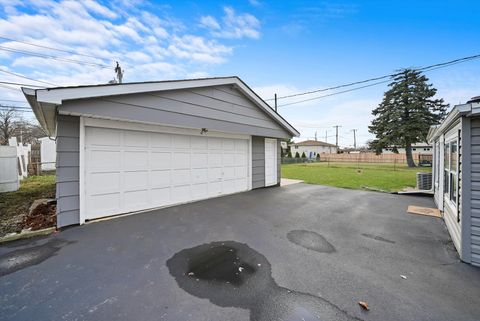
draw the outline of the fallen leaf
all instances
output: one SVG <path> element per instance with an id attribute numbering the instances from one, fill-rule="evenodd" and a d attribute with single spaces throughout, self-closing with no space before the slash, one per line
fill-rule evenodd
<path id="1" fill-rule="evenodd" d="M 368 303 L 363 301 L 359 301 L 358 304 L 365 310 L 369 311 L 370 309 Z"/>

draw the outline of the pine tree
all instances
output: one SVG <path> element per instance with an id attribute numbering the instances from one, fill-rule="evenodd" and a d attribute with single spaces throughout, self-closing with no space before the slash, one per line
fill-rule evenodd
<path id="1" fill-rule="evenodd" d="M 301 158 L 306 158 L 306 156 L 305 152 L 302 152 Z"/>
<path id="2" fill-rule="evenodd" d="M 296 158 L 300 158 L 300 156 L 299 152 L 296 152 L 295 157 Z"/>
<path id="3" fill-rule="evenodd" d="M 406 152 L 407 163 L 410 168 L 415 166 L 412 155 L 412 144 L 419 142 L 425 142 L 430 126 L 438 124 L 445 118 L 448 105 L 444 104 L 443 99 L 435 99 L 434 97 L 437 91 L 432 84 L 428 84 L 428 78 L 418 71 L 410 69 L 404 69 L 393 77 L 392 81 L 389 85 L 390 89 L 384 93 L 384 97 L 379 106 L 371 112 L 375 117 L 368 131 L 376 135 L 376 139 L 370 143 L 370 147 L 374 149 L 377 153 L 381 153 L 382 148 L 389 146 L 405 147 Z"/>

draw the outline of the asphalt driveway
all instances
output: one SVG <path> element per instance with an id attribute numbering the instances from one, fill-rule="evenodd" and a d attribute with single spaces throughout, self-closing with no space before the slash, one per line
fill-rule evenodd
<path id="1" fill-rule="evenodd" d="M 480 269 L 460 262 L 442 221 L 436 218 L 406 214 L 407 205 L 434 206 L 430 198 L 365 192 L 303 184 L 297 184 L 284 187 L 264 189 L 70 228 L 52 236 L 40 239 L 19 241 L 0 246 L 0 320 L 292 320 L 478 320 L 480 315 Z M 371 311 L 363 311 L 357 301 L 367 301 Z"/>

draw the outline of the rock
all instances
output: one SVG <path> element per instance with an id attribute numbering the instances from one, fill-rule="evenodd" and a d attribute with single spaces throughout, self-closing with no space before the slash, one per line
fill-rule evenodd
<path id="1" fill-rule="evenodd" d="M 28 215 L 31 216 L 35 216 L 42 212 L 43 212 L 48 209 L 48 199 L 38 199 L 34 201 L 31 206 L 30 206 Z"/>

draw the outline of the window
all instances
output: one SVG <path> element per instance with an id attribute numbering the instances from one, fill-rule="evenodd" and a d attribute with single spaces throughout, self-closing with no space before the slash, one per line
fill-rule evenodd
<path id="1" fill-rule="evenodd" d="M 458 196 L 458 156 L 458 139 L 459 138 L 455 137 L 451 140 L 445 142 L 444 157 L 444 189 L 445 197 L 450 200 L 453 205 L 457 208 Z"/>

